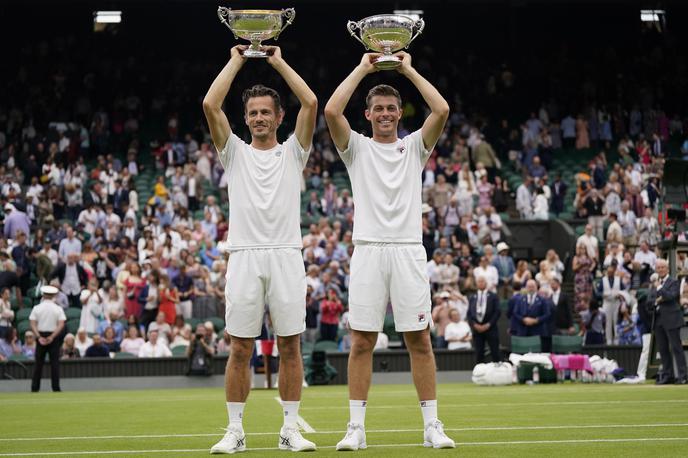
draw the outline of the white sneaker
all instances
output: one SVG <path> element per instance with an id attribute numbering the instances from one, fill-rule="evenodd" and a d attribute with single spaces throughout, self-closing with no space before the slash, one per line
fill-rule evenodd
<path id="1" fill-rule="evenodd" d="M 245 435 L 243 429 L 237 426 L 231 426 L 226 428 L 226 432 L 223 438 L 211 448 L 210 453 L 213 454 L 232 454 L 238 452 L 242 452 L 246 450 L 245 439 Z"/>
<path id="2" fill-rule="evenodd" d="M 424 447 L 431 447 L 436 449 L 455 448 L 455 442 L 444 433 L 443 424 L 439 419 L 425 425 L 424 440 Z"/>
<path id="3" fill-rule="evenodd" d="M 280 431 L 280 437 L 278 446 L 280 450 L 289 450 L 294 452 L 307 451 L 316 451 L 316 445 L 312 442 L 304 438 L 296 425 L 292 427 L 283 426 Z"/>
<path id="4" fill-rule="evenodd" d="M 336 446 L 336 451 L 355 451 L 359 449 L 365 449 L 367 448 L 365 431 L 362 425 L 354 423 L 347 423 L 347 432 L 345 436 Z"/>

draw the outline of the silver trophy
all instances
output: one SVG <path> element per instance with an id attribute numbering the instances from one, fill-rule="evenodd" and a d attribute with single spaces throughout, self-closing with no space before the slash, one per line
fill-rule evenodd
<path id="1" fill-rule="evenodd" d="M 383 14 L 367 17 L 357 22 L 353 21 L 348 21 L 347 28 L 352 37 L 361 42 L 365 48 L 384 54 L 376 59 L 373 65 L 382 70 L 389 70 L 398 67 L 401 63 L 401 59 L 392 53 L 408 48 L 411 42 L 421 34 L 425 26 L 423 18 L 415 20 L 410 17 L 398 14 Z"/>
<path id="2" fill-rule="evenodd" d="M 220 21 L 228 27 L 236 39 L 241 38 L 251 42 L 250 47 L 242 53 L 245 57 L 260 58 L 267 57 L 267 53 L 261 49 L 261 42 L 271 38 L 277 39 L 283 30 L 293 22 L 295 15 L 294 7 L 280 10 L 232 10 L 226 7 L 218 7 L 217 13 Z"/>

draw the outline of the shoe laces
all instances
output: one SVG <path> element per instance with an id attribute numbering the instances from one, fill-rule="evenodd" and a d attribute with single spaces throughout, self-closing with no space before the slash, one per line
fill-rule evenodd
<path id="1" fill-rule="evenodd" d="M 358 424 L 354 423 L 348 423 L 347 427 L 347 431 L 345 436 L 345 440 L 350 438 L 354 435 L 357 430 L 363 430 L 362 426 Z"/>
<path id="2" fill-rule="evenodd" d="M 229 427 L 229 426 L 225 428 L 220 428 L 225 431 L 225 434 L 224 439 L 228 439 L 229 437 L 233 435 L 237 440 L 242 438 L 242 430 L 239 429 L 234 427 Z"/>
<path id="3" fill-rule="evenodd" d="M 431 428 L 436 430 L 439 433 L 443 435 L 445 434 L 443 428 L 443 423 L 439 420 L 435 420 L 427 426 L 427 428 Z"/>

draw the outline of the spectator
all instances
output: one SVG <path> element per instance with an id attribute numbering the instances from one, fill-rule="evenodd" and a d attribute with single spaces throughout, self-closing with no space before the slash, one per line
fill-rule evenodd
<path id="1" fill-rule="evenodd" d="M 581 335 L 585 335 L 585 345 L 604 345 L 606 340 L 605 338 L 606 318 L 605 312 L 599 309 L 599 303 L 593 300 L 588 309 L 581 312 Z"/>
<path id="2" fill-rule="evenodd" d="M 163 346 L 169 347 L 169 343 L 172 339 L 172 328 L 167 322 L 164 312 L 159 312 L 156 318 L 155 322 L 150 324 L 148 329 L 149 335 L 151 330 L 158 330 L 157 339 Z"/>
<path id="3" fill-rule="evenodd" d="M 80 299 L 82 307 L 80 322 L 79 326 L 85 329 L 87 333 L 91 334 L 97 331 L 98 325 L 105 315 L 105 311 L 103 303 L 102 293 L 98 288 L 97 281 L 95 278 L 91 278 L 88 282 L 87 288 L 82 291 L 80 295 Z"/>
<path id="4" fill-rule="evenodd" d="M 4 336 L 0 337 L 0 361 L 6 361 L 14 355 L 18 355 L 22 354 L 22 347 L 21 343 L 18 339 L 16 329 L 10 326 L 6 331 Z"/>
<path id="5" fill-rule="evenodd" d="M 138 329 L 136 326 L 129 326 L 126 337 L 121 341 L 120 347 L 121 351 L 132 354 L 138 356 L 139 351 L 145 342 L 143 338 L 140 337 Z"/>
<path id="6" fill-rule="evenodd" d="M 15 314 L 11 307 L 10 299 L 11 293 L 9 288 L 3 288 L 0 293 L 0 338 L 5 338 L 12 327 L 12 322 L 14 318 Z"/>
<path id="7" fill-rule="evenodd" d="M 573 305 L 568 297 L 561 289 L 560 280 L 556 278 L 550 283 L 551 293 L 550 299 L 554 308 L 553 313 L 553 319 L 550 321 L 551 325 L 551 335 L 572 335 L 575 331 L 573 315 Z"/>
<path id="8" fill-rule="evenodd" d="M 579 237 L 576 244 L 576 250 L 578 254 L 578 247 L 582 245 L 585 249 L 588 257 L 593 261 L 597 262 L 599 255 L 599 249 L 598 238 L 593 235 L 593 228 L 592 224 L 588 224 L 585 226 L 585 230 L 584 234 Z"/>
<path id="9" fill-rule="evenodd" d="M 519 291 L 524 288 L 528 280 L 532 279 L 532 274 L 528 268 L 528 263 L 524 260 L 519 260 L 517 264 L 516 269 L 513 275 L 512 284 L 512 289 L 515 291 Z"/>
<path id="10" fill-rule="evenodd" d="M 85 328 L 80 327 L 77 331 L 75 342 L 75 346 L 79 352 L 81 357 L 84 357 L 88 348 L 93 344 L 93 340 L 89 337 L 87 332 Z"/>
<path id="11" fill-rule="evenodd" d="M 606 239 L 607 244 L 614 243 L 623 243 L 624 238 L 623 235 L 623 230 L 621 226 L 618 222 L 617 213 L 610 213 L 608 217 L 609 223 L 607 230 L 607 234 Z"/>
<path id="12" fill-rule="evenodd" d="M 595 261 L 588 256 L 587 250 L 584 244 L 578 244 L 577 251 L 572 263 L 572 268 L 575 274 L 574 281 L 574 288 L 576 300 L 576 311 L 586 310 L 589 306 L 592 296 L 592 276 L 596 265 Z"/>
<path id="13" fill-rule="evenodd" d="M 530 188 L 532 181 L 531 176 L 526 176 L 523 181 L 518 187 L 516 191 L 516 208 L 519 212 L 521 219 L 531 219 L 533 214 L 533 197 Z"/>
<path id="14" fill-rule="evenodd" d="M 471 343 L 472 337 L 470 328 L 467 322 L 460 319 L 459 311 L 455 309 L 451 309 L 449 315 L 450 323 L 445 328 L 445 339 L 448 343 L 448 349 L 450 350 L 471 349 Z"/>
<path id="15" fill-rule="evenodd" d="M 50 279 L 58 279 L 61 291 L 67 296 L 69 307 L 78 308 L 82 308 L 81 297 L 82 290 L 86 288 L 88 284 L 88 276 L 84 268 L 78 262 L 79 258 L 79 254 L 73 252 L 68 254 L 65 262 L 60 262 L 50 276 Z"/>
<path id="16" fill-rule="evenodd" d="M 170 325 L 175 323 L 177 316 L 177 306 L 179 302 L 179 295 L 176 288 L 170 284 L 169 277 L 165 274 L 160 275 L 160 283 L 158 289 L 159 306 L 156 310 L 163 313 L 165 317 L 165 322 Z"/>
<path id="17" fill-rule="evenodd" d="M 147 284 L 145 279 L 141 278 L 141 269 L 138 263 L 132 262 L 125 268 L 129 275 L 127 277 L 123 282 L 124 292 L 124 301 L 125 315 L 127 318 L 132 315 L 139 317 L 141 316 L 141 303 L 138 301 L 142 291 Z"/>
<path id="18" fill-rule="evenodd" d="M 619 345 L 641 345 L 641 337 L 636 323 L 631 314 L 631 312 L 627 306 L 624 305 L 619 308 L 616 329 L 616 337 L 617 335 Z"/>
<path id="19" fill-rule="evenodd" d="M 320 322 L 320 339 L 323 340 L 337 341 L 337 335 L 339 319 L 343 311 L 343 306 L 337 294 L 336 290 L 330 288 L 327 291 L 327 297 L 320 302 L 320 313 L 321 317 Z"/>
<path id="20" fill-rule="evenodd" d="M 176 277 L 172 279 L 172 285 L 176 288 L 179 302 L 176 302 L 176 313 L 183 316 L 186 320 L 192 318 L 192 301 L 194 296 L 193 279 L 187 274 L 187 266 L 182 264 L 179 269 L 179 273 Z"/>
<path id="21" fill-rule="evenodd" d="M 108 347 L 104 343 L 102 337 L 98 334 L 94 334 L 92 344 L 87 349 L 84 356 L 88 358 L 95 357 L 109 357 L 109 351 Z"/>
<path id="22" fill-rule="evenodd" d="M 149 333 L 149 340 L 142 345 L 139 350 L 138 356 L 141 357 L 153 358 L 166 357 L 171 357 L 172 354 L 169 348 L 163 343 L 158 340 L 158 329 L 150 329 L 148 335 Z"/>
<path id="23" fill-rule="evenodd" d="M 488 290 L 492 292 L 496 292 L 496 289 L 499 282 L 499 274 L 497 270 L 494 265 L 490 265 L 487 257 L 483 255 L 480 259 L 479 265 L 473 269 L 473 276 L 476 282 L 479 277 L 484 277 L 487 282 L 487 286 Z"/>
<path id="24" fill-rule="evenodd" d="M 4 207 L 5 212 L 4 227 L 3 232 L 5 239 L 15 239 L 18 232 L 22 232 L 28 236 L 31 234 L 30 229 L 31 221 L 25 212 L 21 211 L 14 205 L 10 203 L 6 203 Z"/>
<path id="25" fill-rule="evenodd" d="M 62 346 L 60 350 L 60 359 L 64 360 L 69 359 L 77 359 L 81 357 L 79 350 L 75 347 L 75 338 L 74 334 L 68 333 L 65 337 Z"/>
<path id="26" fill-rule="evenodd" d="M 563 212 L 565 203 L 566 193 L 568 186 L 562 179 L 561 174 L 557 174 L 556 178 L 552 186 L 552 203 L 551 207 L 552 211 L 557 217 Z"/>
<path id="27" fill-rule="evenodd" d="M 107 348 L 109 353 L 117 353 L 121 351 L 120 342 L 116 339 L 115 330 L 111 327 L 107 327 L 103 333 L 102 342 Z"/>

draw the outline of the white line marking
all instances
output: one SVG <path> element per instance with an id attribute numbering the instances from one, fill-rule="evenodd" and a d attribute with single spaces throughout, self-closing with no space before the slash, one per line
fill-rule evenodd
<path id="1" fill-rule="evenodd" d="M 660 423 L 658 424 L 621 424 L 587 425 L 562 425 L 485 427 L 449 428 L 444 428 L 445 431 L 456 432 L 502 431 L 539 430 L 584 429 L 632 428 L 688 427 L 688 423 Z M 0 438 L 0 442 L 38 441 L 59 440 L 65 441 L 70 440 L 132 439 L 172 438 L 207 437 L 220 437 L 224 433 L 199 433 L 197 434 L 167 434 L 145 435 L 119 435 L 97 436 L 73 436 L 51 437 L 38 437 Z M 366 434 L 378 434 L 408 432 L 422 432 L 422 429 L 381 429 L 379 430 L 367 430 Z M 313 431 L 312 434 L 339 434 L 346 433 L 346 430 L 332 430 L 328 431 Z M 278 432 L 247 432 L 246 436 L 257 436 L 274 435 Z"/>
<path id="2" fill-rule="evenodd" d="M 514 445 L 553 444 L 573 443 L 577 444 L 582 443 L 609 443 L 638 442 L 684 441 L 688 441 L 688 437 L 661 437 L 659 438 L 623 438 L 601 439 L 545 440 L 522 441 L 482 442 L 472 442 L 456 443 L 460 446 Z M 48 452 L 0 453 L 0 456 L 53 456 L 76 455 L 111 454 L 133 454 L 156 453 L 185 453 L 206 452 L 210 449 L 204 448 L 196 449 L 162 449 L 140 450 L 121 450 L 87 451 Z M 422 448 L 422 444 L 418 443 L 405 443 L 403 444 L 392 444 L 368 445 L 369 448 L 384 448 L 415 447 Z M 273 447 L 266 447 L 262 448 L 247 448 L 247 451 L 267 451 L 278 450 Z M 321 446 L 317 449 L 334 449 L 336 446 Z"/>
<path id="3" fill-rule="evenodd" d="M 305 420 L 302 416 L 298 415 L 297 418 L 297 424 L 304 432 L 309 433 L 314 433 L 316 432 L 314 428 L 308 423 Z M 281 407 L 281 398 L 275 395 L 274 400 L 276 400 Z"/>
<path id="4" fill-rule="evenodd" d="M 601 404 L 605 405 L 614 404 L 633 404 L 656 403 L 688 403 L 688 399 L 665 399 L 660 400 L 629 400 L 607 401 L 562 401 L 540 402 L 521 402 L 501 403 L 497 404 L 491 403 L 467 403 L 461 404 L 439 403 L 443 407 L 455 407 L 459 408 L 474 407 L 497 407 L 522 406 L 530 406 L 585 405 L 592 405 Z M 417 408 L 417 405 L 377 405 L 369 403 L 366 409 L 388 409 Z M 313 407 L 305 407 L 304 410 L 319 410 L 348 409 L 348 406 L 317 406 Z"/>

